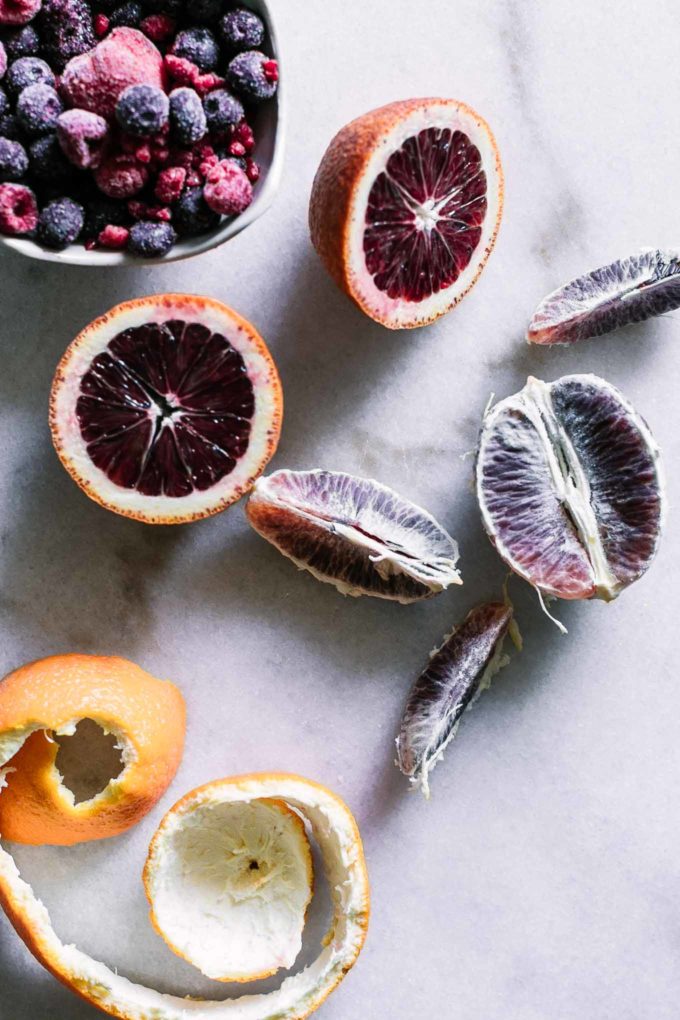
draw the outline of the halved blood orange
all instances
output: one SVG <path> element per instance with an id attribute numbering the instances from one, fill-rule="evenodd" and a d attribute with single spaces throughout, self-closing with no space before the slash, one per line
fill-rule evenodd
<path id="1" fill-rule="evenodd" d="M 249 491 L 277 448 L 282 416 L 282 393 L 278 373 L 266 345 L 253 326 L 221 302 L 193 295 L 161 294 L 120 304 L 85 328 L 68 347 L 56 371 L 50 402 L 50 424 L 55 448 L 65 468 L 89 497 L 114 512 L 150 523 L 174 524 L 196 520 L 220 512 Z"/>
<path id="2" fill-rule="evenodd" d="M 315 177 L 310 206 L 310 227 L 313 244 L 336 283 L 372 318 L 393 330 L 427 325 L 454 307 L 476 282 L 493 248 L 502 215 L 504 182 L 498 150 L 488 124 L 466 104 L 450 99 L 414 99 L 394 103 L 366 114 L 344 127 L 331 143 Z"/>

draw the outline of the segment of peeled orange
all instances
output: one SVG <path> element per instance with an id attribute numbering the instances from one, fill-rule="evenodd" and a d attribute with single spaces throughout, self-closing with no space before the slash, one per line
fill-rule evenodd
<path id="1" fill-rule="evenodd" d="M 158 680 L 134 664 L 121 658 L 74 655 L 53 656 L 20 667 L 0 682 L 0 787 L 0 836 L 19 843 L 66 845 L 118 835 L 133 826 L 150 810 L 166 790 L 182 759 L 185 728 L 185 705 L 180 691 L 170 682 Z M 106 733 L 114 734 L 121 752 L 122 772 L 93 797 L 76 804 L 73 792 L 64 785 L 56 764 L 59 746 L 54 736 L 73 733 L 81 720 L 92 720 Z"/>

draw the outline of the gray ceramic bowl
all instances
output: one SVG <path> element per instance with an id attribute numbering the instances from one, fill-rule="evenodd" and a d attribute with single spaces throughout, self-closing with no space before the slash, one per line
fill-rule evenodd
<path id="1" fill-rule="evenodd" d="M 178 241 L 168 255 L 161 259 L 145 259 L 123 252 L 95 250 L 89 252 L 80 244 L 72 245 L 62 251 L 50 251 L 29 240 L 0 236 L 0 245 L 33 259 L 72 265 L 96 266 L 148 265 L 185 259 L 217 247 L 243 231 L 269 208 L 279 187 L 282 173 L 285 129 L 285 80 L 280 84 L 275 98 L 262 106 L 252 122 L 257 139 L 257 160 L 263 173 L 256 186 L 254 201 L 244 213 L 232 220 L 224 219 L 216 230 L 196 237 Z M 268 35 L 263 48 L 281 63 L 281 59 L 276 30 L 269 0 L 246 0 L 245 4 L 260 15 L 267 25 Z"/>

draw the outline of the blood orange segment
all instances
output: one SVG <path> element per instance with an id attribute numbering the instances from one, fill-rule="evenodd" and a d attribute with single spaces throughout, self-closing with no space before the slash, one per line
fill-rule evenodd
<path id="1" fill-rule="evenodd" d="M 565 376 L 550 385 L 530 377 L 524 390 L 493 407 L 484 420 L 477 466 L 477 490 L 485 527 L 503 559 L 541 592 L 567 599 L 614 598 L 647 570 L 656 552 L 666 506 L 659 450 L 646 424 L 614 386 L 592 375 Z"/>
<path id="2" fill-rule="evenodd" d="M 56 447 L 64 465 L 89 495 L 112 510 L 144 520 L 171 523 L 203 517 L 223 509 L 248 490 L 276 448 L 281 420 L 281 392 L 277 373 L 267 349 L 253 328 L 224 305 L 195 296 L 163 295 L 121 305 L 91 325 L 72 343 L 57 371 L 51 401 L 51 425 Z"/>
<path id="3" fill-rule="evenodd" d="M 472 109 L 454 100 L 426 99 L 400 102 L 371 112 L 346 126 L 331 143 L 316 176 L 310 206 L 310 229 L 315 247 L 335 280 L 368 315 L 390 328 L 411 328 L 429 323 L 451 309 L 464 296 L 479 276 L 494 244 L 502 212 L 503 178 L 495 142 L 487 125 Z"/>

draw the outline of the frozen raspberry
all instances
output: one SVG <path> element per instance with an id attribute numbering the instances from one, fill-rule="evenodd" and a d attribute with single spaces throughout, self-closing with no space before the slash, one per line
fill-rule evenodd
<path id="1" fill-rule="evenodd" d="M 130 86 L 123 91 L 118 100 L 115 111 L 116 119 L 125 132 L 140 137 L 149 137 L 156 134 L 168 123 L 169 107 L 169 99 L 162 89 L 152 86 L 141 84 Z"/>
<path id="2" fill-rule="evenodd" d="M 74 179 L 74 168 L 65 157 L 55 134 L 51 133 L 41 137 L 30 146 L 29 153 L 30 171 L 33 179 L 40 184 L 55 188 L 59 190 L 66 189 Z"/>
<path id="3" fill-rule="evenodd" d="M 123 27 L 115 29 L 91 51 L 75 58 L 67 65 L 61 80 L 61 88 L 70 105 L 89 110 L 109 119 L 113 116 L 119 96 L 129 85 L 144 84 L 164 89 L 163 58 L 152 42 L 144 35 L 135 29 Z"/>
<path id="4" fill-rule="evenodd" d="M 170 208 L 161 206 L 153 206 L 141 201 L 131 200 L 127 205 L 129 213 L 133 220 L 148 220 L 162 222 L 170 222 L 172 215 Z"/>
<path id="5" fill-rule="evenodd" d="M 243 157 L 247 154 L 245 148 L 241 142 L 236 140 L 231 143 L 229 147 L 229 151 L 230 155 L 237 157 Z"/>
<path id="6" fill-rule="evenodd" d="M 96 184 L 103 193 L 112 198 L 129 198 L 141 191 L 148 181 L 148 170 L 131 156 L 126 154 L 120 154 L 106 158 L 94 173 Z"/>
<path id="7" fill-rule="evenodd" d="M 243 212 L 251 204 L 253 197 L 253 188 L 246 174 L 237 166 L 227 161 L 223 161 L 215 167 L 209 173 L 203 190 L 203 194 L 206 202 L 213 211 L 229 216 L 234 216 Z"/>
<path id="8" fill-rule="evenodd" d="M 156 43 L 161 43 L 166 41 L 174 35 L 176 28 L 176 23 L 173 18 L 163 14 L 150 15 L 142 20 L 139 26 L 141 31 L 151 40 Z"/>
<path id="9" fill-rule="evenodd" d="M 181 85 L 192 86 L 195 80 L 200 76 L 200 70 L 191 61 L 171 53 L 165 56 L 164 61 L 164 65 L 167 72 L 171 79 Z"/>
<path id="10" fill-rule="evenodd" d="M 203 99 L 203 106 L 209 131 L 212 135 L 219 136 L 224 134 L 231 128 L 239 123 L 244 118 L 244 110 L 240 101 L 224 88 L 212 92 Z"/>
<path id="11" fill-rule="evenodd" d="M 172 54 L 188 60 L 198 67 L 200 71 L 205 72 L 213 71 L 217 66 L 220 56 L 220 51 L 218 43 L 214 35 L 207 27 L 194 27 L 181 30 L 177 35 L 171 49 Z"/>
<path id="12" fill-rule="evenodd" d="M 38 209 L 35 196 L 30 189 L 22 185 L 5 183 L 0 185 L 0 233 L 9 236 L 19 236 L 32 232 L 36 227 L 38 220 Z"/>
<path id="13" fill-rule="evenodd" d="M 223 41 L 234 53 L 248 50 L 257 50 L 263 44 L 265 33 L 265 27 L 263 21 L 250 10 L 240 8 L 225 15 L 220 22 L 220 30 Z"/>
<path id="14" fill-rule="evenodd" d="M 81 205 L 69 198 L 59 198 L 47 204 L 39 214 L 36 238 L 45 247 L 56 250 L 60 250 L 66 247 L 77 239 L 82 230 L 84 222 L 84 210 Z"/>
<path id="15" fill-rule="evenodd" d="M 101 39 L 108 33 L 110 26 L 110 20 L 105 14 L 100 12 L 94 16 L 94 31 L 97 38 Z"/>
<path id="16" fill-rule="evenodd" d="M 4 78 L 7 68 L 8 63 L 7 52 L 1 40 L 0 43 L 0 80 Z"/>
<path id="17" fill-rule="evenodd" d="M 214 73 L 213 72 L 202 74 L 196 76 L 193 82 L 193 87 L 200 96 L 204 96 L 213 91 L 224 87 L 225 83 L 225 79 Z"/>
<path id="18" fill-rule="evenodd" d="M 43 0 L 39 23 L 43 53 L 54 67 L 61 72 L 71 59 L 93 48 L 96 42 L 92 15 L 89 4 L 82 0 Z"/>
<path id="19" fill-rule="evenodd" d="M 184 188 L 187 174 L 186 170 L 180 167 L 168 167 L 160 172 L 155 186 L 154 193 L 155 197 L 164 205 L 168 205 L 178 200 L 180 197 Z"/>
<path id="20" fill-rule="evenodd" d="M 179 235 L 183 237 L 192 237 L 213 230 L 219 225 L 220 217 L 206 203 L 203 197 L 203 190 L 200 186 L 186 189 L 174 207 L 173 212 L 173 224 Z"/>
<path id="21" fill-rule="evenodd" d="M 4 38 L 4 45 L 9 62 L 24 56 L 38 56 L 40 49 L 40 38 L 34 26 L 30 24 L 23 27 L 16 29 L 9 33 Z"/>
<path id="22" fill-rule="evenodd" d="M 190 145 L 203 138 L 207 130 L 207 122 L 203 106 L 196 92 L 189 88 L 184 87 L 171 91 L 169 99 L 169 113 L 171 133 L 173 138 L 181 144 Z"/>
<path id="23" fill-rule="evenodd" d="M 58 140 L 65 155 L 74 166 L 82 169 L 95 168 L 101 163 L 104 147 L 109 135 L 109 125 L 105 119 L 91 112 L 77 109 L 72 109 L 61 114 L 58 118 L 56 128 Z"/>
<path id="24" fill-rule="evenodd" d="M 16 114 L 20 125 L 27 135 L 33 137 L 44 134 L 55 129 L 57 120 L 63 109 L 62 103 L 56 91 L 48 85 L 36 84 L 29 87 L 22 91 L 17 101 Z"/>
<path id="25" fill-rule="evenodd" d="M 140 221 L 131 226 L 128 248 L 131 252 L 146 258 L 158 258 L 167 254 L 175 243 L 177 236 L 173 228 L 167 222 Z"/>
<path id="26" fill-rule="evenodd" d="M 248 159 L 246 165 L 246 173 L 251 183 L 255 184 L 259 179 L 261 175 L 261 171 L 259 166 L 253 159 Z"/>
<path id="27" fill-rule="evenodd" d="M 41 7 L 41 0 L 0 0 L 0 25 L 25 25 L 35 17 Z"/>
<path id="28" fill-rule="evenodd" d="M 252 129 L 248 123 L 244 121 L 238 125 L 234 132 L 234 139 L 242 144 L 246 153 L 250 153 L 254 151 L 255 147 L 255 138 Z"/>
<path id="29" fill-rule="evenodd" d="M 21 57 L 11 64 L 6 75 L 6 85 L 9 93 L 16 97 L 26 88 L 35 84 L 44 84 L 54 87 L 56 83 L 55 76 L 48 64 L 43 60 L 37 57 Z"/>
<path id="30" fill-rule="evenodd" d="M 128 228 L 111 224 L 107 224 L 97 236 L 97 245 L 107 249 L 118 250 L 124 249 L 127 246 L 130 232 Z"/>
<path id="31" fill-rule="evenodd" d="M 245 100 L 254 103 L 261 102 L 272 98 L 277 91 L 278 75 L 274 79 L 272 66 L 277 64 L 262 53 L 257 51 L 250 51 L 239 54 L 231 61 L 227 70 L 227 79 L 232 88 Z"/>
<path id="32" fill-rule="evenodd" d="M 19 142 L 0 137 L 0 181 L 5 182 L 20 181 L 28 171 L 29 163 L 27 152 Z"/>

